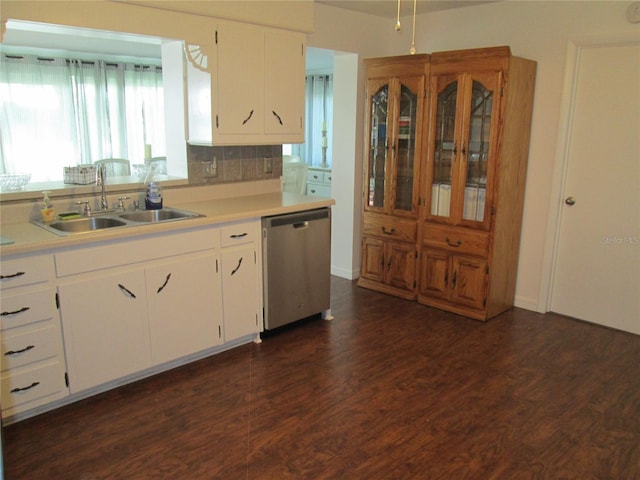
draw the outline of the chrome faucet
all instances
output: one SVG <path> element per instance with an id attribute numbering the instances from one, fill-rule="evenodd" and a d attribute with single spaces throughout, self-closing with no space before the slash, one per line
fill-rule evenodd
<path id="1" fill-rule="evenodd" d="M 101 188 L 101 210 L 105 211 L 108 210 L 108 202 L 106 196 L 105 187 L 107 175 L 106 170 L 106 165 L 99 165 L 97 172 L 97 181 Z"/>

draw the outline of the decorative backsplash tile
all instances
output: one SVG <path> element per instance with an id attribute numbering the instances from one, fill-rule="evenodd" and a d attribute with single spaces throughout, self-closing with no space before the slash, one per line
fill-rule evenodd
<path id="1" fill-rule="evenodd" d="M 217 146 L 213 147 L 188 145 L 188 163 L 189 185 L 215 184 L 241 182 L 282 177 L 282 145 L 236 146 Z"/>

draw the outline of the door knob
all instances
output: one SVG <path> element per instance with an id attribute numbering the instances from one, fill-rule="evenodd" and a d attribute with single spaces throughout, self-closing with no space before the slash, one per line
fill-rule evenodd
<path id="1" fill-rule="evenodd" d="M 576 202 L 575 197 L 571 196 L 570 196 L 565 199 L 565 203 L 570 206 L 573 206 Z"/>

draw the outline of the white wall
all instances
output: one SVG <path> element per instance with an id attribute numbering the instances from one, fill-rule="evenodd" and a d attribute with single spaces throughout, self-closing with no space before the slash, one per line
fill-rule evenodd
<path id="1" fill-rule="evenodd" d="M 548 223 L 555 215 L 559 202 L 559 198 L 552 198 L 560 117 L 568 42 L 595 36 L 627 35 L 640 36 L 640 25 L 627 23 L 624 12 L 631 1 L 506 1 L 444 11 L 419 16 L 416 22 L 416 45 L 418 53 L 504 45 L 510 45 L 513 54 L 537 61 L 538 67 L 533 116 L 532 132 L 516 300 L 518 306 L 533 310 L 545 311 L 547 302 L 547 287 L 549 280 Z M 393 31 L 395 20 L 382 20 L 366 15 L 352 14 L 343 9 L 317 5 L 315 9 L 315 32 L 309 37 L 309 43 L 319 47 L 358 52 L 362 57 L 407 54 L 411 43 L 411 19 L 403 19 L 404 28 L 399 32 Z M 361 176 L 363 132 L 362 116 L 359 116 L 356 144 L 360 154 L 355 160 L 355 167 Z M 363 86 L 361 77 L 357 93 L 363 98 Z"/>

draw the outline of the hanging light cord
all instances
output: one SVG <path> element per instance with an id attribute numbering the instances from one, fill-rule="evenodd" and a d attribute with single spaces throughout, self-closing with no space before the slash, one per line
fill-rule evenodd
<path id="1" fill-rule="evenodd" d="M 413 0 L 413 24 L 412 41 L 410 50 L 410 54 L 413 55 L 416 53 L 415 42 L 415 33 L 416 13 L 416 8 L 417 0 Z"/>
<path id="2" fill-rule="evenodd" d="M 395 27 L 395 30 L 398 31 L 401 29 L 400 18 L 400 1 L 402 0 L 397 0 L 397 19 Z"/>

